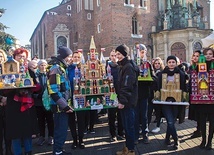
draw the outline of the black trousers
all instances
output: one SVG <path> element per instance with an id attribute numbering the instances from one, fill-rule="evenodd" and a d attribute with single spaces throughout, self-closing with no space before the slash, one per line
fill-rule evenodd
<path id="1" fill-rule="evenodd" d="M 208 142 L 211 142 L 213 137 L 214 129 L 214 113 L 204 113 L 206 112 L 202 113 L 200 111 L 200 124 L 202 137 L 202 141 L 206 142 L 206 123 L 208 119 L 209 123 L 209 131 L 208 138 Z"/>
<path id="2" fill-rule="evenodd" d="M 122 122 L 121 113 L 120 115 L 121 111 L 117 108 L 112 108 L 108 109 L 108 114 L 109 126 L 109 130 L 112 137 L 115 137 L 116 135 L 116 129 L 115 122 L 117 118 L 118 126 L 118 134 L 119 136 L 123 136 L 124 135 L 123 131 L 123 127 Z"/>
<path id="3" fill-rule="evenodd" d="M 88 130 L 93 130 L 94 128 L 95 123 L 97 119 L 97 110 L 89 110 L 91 111 L 86 111 L 85 118 L 85 128 L 86 132 Z"/>
<path id="4" fill-rule="evenodd" d="M 80 140 L 81 139 L 84 137 L 85 125 L 85 117 L 86 111 L 76 111 L 78 112 L 69 113 L 69 117 L 68 121 L 70 130 L 71 132 L 71 136 L 72 134 L 73 139 L 77 139 L 77 135 L 78 136 Z M 76 117 L 77 119 L 77 125 L 76 122 Z M 78 132 L 77 130 L 78 128 Z"/>
<path id="5" fill-rule="evenodd" d="M 53 137 L 54 129 L 53 113 L 50 111 L 45 110 L 43 106 L 36 106 L 37 117 L 38 121 L 39 129 L 40 136 L 45 137 L 45 126 L 47 122 L 48 133 L 48 137 L 51 137 L 49 136 Z"/>
<path id="6" fill-rule="evenodd" d="M 6 136 L 6 127 L 5 129 L 6 125 L 5 116 L 4 110 L 5 111 L 4 107 L 0 107 L 0 155 L 3 151 L 3 147 L 4 149 L 3 144 L 3 140 L 5 143 L 5 148 L 9 150 L 11 149 L 11 140 L 9 140 L 5 138 Z"/>

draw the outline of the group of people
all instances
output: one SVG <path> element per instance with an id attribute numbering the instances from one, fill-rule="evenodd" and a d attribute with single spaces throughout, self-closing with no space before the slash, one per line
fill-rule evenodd
<path id="1" fill-rule="evenodd" d="M 22 147 L 24 145 L 25 155 L 32 155 L 32 139 L 36 135 L 40 135 L 36 144 L 41 146 L 46 142 L 45 128 L 47 123 L 48 133 L 48 137 L 47 141 L 48 145 L 53 145 L 53 154 L 57 155 L 64 154 L 68 154 L 62 149 L 67 136 L 67 129 L 70 128 L 71 134 L 73 139 L 72 148 L 75 149 L 78 147 L 84 150 L 84 134 L 91 133 L 95 133 L 94 129 L 94 125 L 97 118 L 97 110 L 83 111 L 78 111 L 74 112 L 72 105 L 72 98 L 74 90 L 73 80 L 76 68 L 80 69 L 81 65 L 81 53 L 77 51 L 73 52 L 68 47 L 59 47 L 57 56 L 52 56 L 49 64 L 45 59 L 27 61 L 28 54 L 27 50 L 20 48 L 16 49 L 12 56 L 17 61 L 24 60 L 25 72 L 29 72 L 35 86 L 32 88 L 18 89 L 12 89 L 4 91 L 0 91 L 0 106 L 0 131 L 0 154 L 3 154 L 3 148 L 6 148 L 6 154 L 22 155 Z M 149 141 L 148 131 L 153 112 L 156 117 L 156 128 L 151 131 L 156 134 L 161 130 L 160 125 L 164 116 L 167 122 L 167 128 L 165 140 L 165 145 L 171 145 L 171 136 L 174 142 L 172 147 L 178 150 L 179 142 L 175 124 L 179 117 L 179 123 L 184 122 L 185 114 L 185 106 L 177 105 L 156 105 L 152 103 L 155 97 L 154 92 L 161 91 L 163 75 L 167 75 L 166 79 L 169 83 L 175 81 L 175 74 L 178 74 L 180 78 L 180 90 L 187 93 L 191 91 L 191 84 L 189 84 L 192 67 L 197 68 L 198 61 L 201 51 L 194 51 L 193 54 L 190 68 L 185 63 L 181 64 L 178 58 L 172 55 L 167 57 L 166 66 L 164 66 L 164 62 L 159 57 L 155 58 L 150 63 L 146 58 L 147 47 L 143 44 L 137 44 L 136 46 L 139 50 L 140 63 L 147 63 L 148 70 L 152 80 L 148 81 L 140 81 L 138 78 L 141 72 L 134 60 L 129 59 L 129 49 L 124 43 L 110 52 L 109 60 L 107 61 L 106 66 L 110 66 L 114 84 L 115 91 L 118 99 L 118 108 L 112 108 L 108 109 L 108 115 L 110 138 L 111 142 L 118 140 L 125 140 L 125 147 L 116 153 L 118 155 L 135 155 L 135 147 L 139 142 L 140 134 L 142 134 L 142 142 L 148 145 Z M 197 130 L 193 133 L 192 138 L 202 136 L 201 148 L 211 149 L 214 129 L 214 118 L 213 105 L 192 105 L 190 101 L 189 115 L 189 119 L 197 121 Z M 214 56 L 214 49 L 208 48 L 203 50 L 206 60 L 207 66 L 209 66 Z M 43 102 L 43 94 L 47 88 L 51 105 L 50 110 L 45 109 Z M 6 55 L 3 50 L 0 50 L 0 62 L 1 64 L 7 60 Z M 209 131 L 208 142 L 206 139 L 206 122 L 209 121 Z M 166 100 L 174 102 L 174 98 L 169 96 Z M 5 147 L 3 147 L 3 137 L 4 139 Z M 117 120 L 117 128 L 115 123 Z"/>

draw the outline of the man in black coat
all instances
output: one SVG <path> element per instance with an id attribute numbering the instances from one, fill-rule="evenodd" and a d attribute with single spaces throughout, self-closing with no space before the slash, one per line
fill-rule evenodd
<path id="1" fill-rule="evenodd" d="M 134 123 L 135 125 L 135 114 L 134 107 L 135 107 L 137 103 L 138 93 L 138 83 L 137 79 L 138 75 L 138 66 L 134 65 L 132 61 L 128 59 L 127 54 L 128 56 L 129 49 L 124 43 L 116 48 L 116 55 L 118 59 L 118 63 L 120 67 L 119 71 L 118 80 L 118 99 L 119 103 L 118 104 L 118 108 L 121 109 L 121 113 L 124 130 L 125 130 L 126 144 L 123 150 L 117 152 L 117 155 L 127 154 L 128 155 L 133 155 L 135 154 L 134 150 L 135 132 Z"/>

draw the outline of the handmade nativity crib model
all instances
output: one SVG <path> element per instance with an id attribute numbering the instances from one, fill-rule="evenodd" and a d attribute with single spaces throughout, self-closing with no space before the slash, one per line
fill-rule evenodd
<path id="1" fill-rule="evenodd" d="M 12 56 L 8 56 L 8 57 L 7 61 L 3 62 L 1 68 L 1 72 L 2 74 L 0 76 L 0 89 L 24 88 L 28 87 L 32 87 L 33 85 L 33 81 L 28 72 L 27 69 L 24 64 L 24 60 L 21 60 L 21 62 L 19 62 L 12 58 Z"/>
<path id="2" fill-rule="evenodd" d="M 90 47 L 90 51 L 88 54 L 88 59 L 86 63 L 82 62 L 80 70 L 76 67 L 75 70 L 74 84 L 74 88 L 73 105 L 75 109 L 79 109 L 79 110 L 88 108 L 93 109 L 99 109 L 115 107 L 117 106 L 117 100 L 114 88 L 113 82 L 113 78 L 111 74 L 111 69 L 109 65 L 107 67 L 107 75 L 106 72 L 105 66 L 106 64 L 101 50 L 101 58 L 103 63 L 101 63 L 98 59 L 98 54 L 96 51 L 96 49 L 93 37 L 91 39 Z M 102 50 L 104 50 L 103 47 Z"/>
<path id="3" fill-rule="evenodd" d="M 176 105 L 189 105 L 189 103 L 188 102 L 184 102 L 182 101 L 187 100 L 188 96 L 188 94 L 180 89 L 180 75 L 178 74 L 174 74 L 174 81 L 167 81 L 167 74 L 163 73 L 165 74 L 162 74 L 162 88 L 158 91 L 155 92 L 154 95 L 155 100 L 152 102 L 155 104 L 159 104 Z M 169 99 L 173 99 L 174 100 L 169 100 Z"/>
<path id="4" fill-rule="evenodd" d="M 137 55 L 136 62 L 136 63 L 139 68 L 140 73 L 139 71 L 138 81 L 153 81 L 152 77 L 151 76 L 151 71 L 150 64 L 147 59 L 146 53 L 146 49 L 144 52 L 144 56 L 142 60 L 140 57 L 140 53 L 139 44 L 136 44 L 135 49 Z"/>
<path id="5" fill-rule="evenodd" d="M 191 104 L 214 104 L 214 60 L 212 60 L 210 68 L 210 70 L 207 69 L 208 67 L 206 63 L 206 59 L 204 55 L 202 53 L 199 58 L 198 69 L 198 73 L 196 70 L 196 66 L 193 66 L 193 69 L 191 73 L 191 90 L 190 98 Z"/>

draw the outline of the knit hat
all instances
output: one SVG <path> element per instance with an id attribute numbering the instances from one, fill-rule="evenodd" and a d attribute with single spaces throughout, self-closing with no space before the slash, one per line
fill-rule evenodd
<path id="1" fill-rule="evenodd" d="M 43 59 L 39 60 L 37 64 L 38 64 L 39 67 L 42 63 L 48 64 L 47 63 L 47 61 Z"/>
<path id="2" fill-rule="evenodd" d="M 128 45 L 127 47 L 125 44 L 123 44 L 119 46 L 116 48 L 116 51 L 120 52 L 122 55 L 126 57 L 128 55 L 129 51 Z"/>
<path id="3" fill-rule="evenodd" d="M 72 50 L 64 46 L 61 46 L 58 48 L 57 55 L 58 53 L 57 58 L 58 58 L 62 60 L 66 58 L 67 57 L 72 54 Z"/>
<path id="4" fill-rule="evenodd" d="M 177 64 L 177 60 L 175 56 L 172 55 L 167 57 L 167 62 L 172 59 L 176 61 Z"/>
<path id="5" fill-rule="evenodd" d="M 147 49 L 145 45 L 143 44 L 139 44 L 139 49 L 140 51 L 144 50 L 147 51 Z"/>

